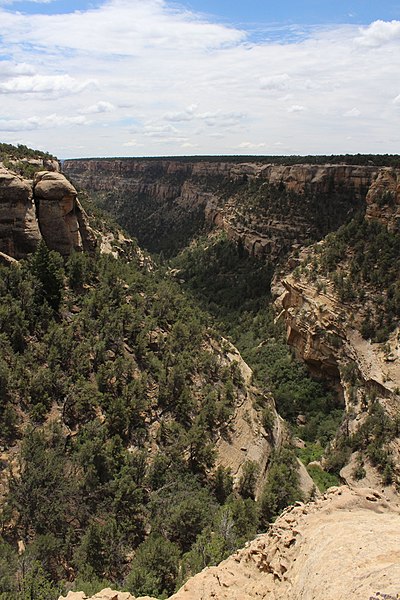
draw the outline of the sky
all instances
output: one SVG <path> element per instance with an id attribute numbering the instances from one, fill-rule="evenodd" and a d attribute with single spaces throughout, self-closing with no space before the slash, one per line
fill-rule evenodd
<path id="1" fill-rule="evenodd" d="M 305 0 L 241 0 L 94 0 L 90 2 L 77 0 L 0 0 L 0 141 L 26 145 L 51 152 L 61 158 L 108 156 L 148 156 L 246 154 L 265 155 L 364 153 L 400 153 L 400 0 Z"/>

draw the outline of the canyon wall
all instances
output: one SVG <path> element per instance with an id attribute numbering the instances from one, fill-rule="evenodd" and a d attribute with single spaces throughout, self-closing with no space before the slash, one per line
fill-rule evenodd
<path id="1" fill-rule="evenodd" d="M 78 188 L 89 190 L 99 204 L 115 215 L 118 221 L 147 248 L 153 251 L 169 251 L 178 249 L 187 243 L 193 235 L 203 228 L 214 224 L 226 231 L 229 237 L 241 243 L 251 254 L 274 260 L 299 245 L 320 239 L 346 222 L 359 210 L 365 210 L 367 195 L 378 176 L 383 183 L 385 174 L 391 174 L 394 169 L 371 166 L 337 165 L 276 165 L 253 161 L 240 163 L 219 161 L 166 159 L 83 159 L 64 161 L 63 170 Z"/>

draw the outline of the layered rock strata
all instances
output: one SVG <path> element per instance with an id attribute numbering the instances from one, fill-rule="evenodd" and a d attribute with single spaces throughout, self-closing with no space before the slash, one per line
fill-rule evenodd
<path id="1" fill-rule="evenodd" d="M 77 192 L 70 182 L 62 175 L 55 171 L 41 171 L 36 174 L 33 182 L 22 177 L 0 165 L 0 252 L 17 259 L 22 258 L 34 251 L 42 238 L 51 250 L 56 250 L 66 257 L 74 250 L 81 250 L 92 251 L 96 244 L 95 236 L 88 223 L 87 217 L 77 198 Z"/>
<path id="2" fill-rule="evenodd" d="M 137 159 L 94 159 L 65 161 L 62 168 L 78 187 L 89 190 L 107 210 L 111 211 L 126 228 L 151 250 L 161 250 L 171 246 L 171 240 L 183 244 L 206 223 L 224 229 L 231 238 L 240 242 L 251 254 L 274 260 L 297 244 L 319 239 L 349 220 L 357 210 L 364 209 L 367 194 L 378 175 L 391 170 L 368 166 L 334 165 L 295 165 L 289 166 L 247 162 L 240 163 L 199 160 Z"/>
<path id="3" fill-rule="evenodd" d="M 385 343 L 374 343 L 363 338 L 359 331 L 363 313 L 357 305 L 340 303 L 331 281 L 324 280 L 324 291 L 316 284 L 303 277 L 299 279 L 290 274 L 283 281 L 284 292 L 276 301 L 279 319 L 284 321 L 287 333 L 287 340 L 299 358 L 304 360 L 314 375 L 329 380 L 344 398 L 346 413 L 345 427 L 347 436 L 356 433 L 367 417 L 372 398 L 380 403 L 388 417 L 395 423 L 399 418 L 400 410 L 400 328 L 396 328 Z M 396 471 L 400 476 L 400 444 L 398 437 L 387 441 L 386 450 L 390 451 Z M 366 485 L 364 480 L 357 481 L 354 477 L 354 463 L 342 476 L 354 485 Z M 379 483 L 379 478 L 371 474 L 374 480 Z"/>

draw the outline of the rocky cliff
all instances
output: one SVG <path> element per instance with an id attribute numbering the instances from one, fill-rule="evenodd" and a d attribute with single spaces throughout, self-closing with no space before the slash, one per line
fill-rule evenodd
<path id="1" fill-rule="evenodd" d="M 306 504 L 299 503 L 285 510 L 266 534 L 261 535 L 219 565 L 205 569 L 187 582 L 170 600 L 201 600 L 206 599 L 225 600 L 275 599 L 308 600 L 314 599 L 335 600 L 342 599 L 351 600 L 388 598 L 398 598 L 400 575 L 399 546 L 399 506 L 385 499 L 383 495 L 370 489 L 351 490 L 345 487 L 331 489 L 318 501 Z M 128 593 L 111 591 L 107 589 L 94 596 L 91 600 L 135 600 Z M 81 593 L 70 592 L 66 598 L 70 600 L 83 600 L 87 597 Z"/>
<path id="2" fill-rule="evenodd" d="M 77 186 L 91 191 L 102 205 L 113 213 L 122 224 L 143 244 L 153 251 L 178 249 L 206 224 L 210 226 L 214 224 L 226 230 L 231 238 L 241 242 L 253 255 L 275 259 L 296 245 L 319 239 L 345 222 L 358 210 L 365 208 L 365 198 L 378 175 L 383 182 L 386 170 L 375 166 L 333 165 L 276 165 L 259 162 L 233 162 L 198 160 L 138 159 L 65 160 L 62 168 Z"/>
<path id="3" fill-rule="evenodd" d="M 87 217 L 77 197 L 77 192 L 70 182 L 60 173 L 55 171 L 40 171 L 35 174 L 33 180 L 28 180 L 0 164 L 0 251 L 7 255 L 17 259 L 22 258 L 34 251 L 42 238 L 50 249 L 59 251 L 64 256 L 69 255 L 72 250 L 93 250 L 95 246 L 95 237 L 88 223 Z"/>

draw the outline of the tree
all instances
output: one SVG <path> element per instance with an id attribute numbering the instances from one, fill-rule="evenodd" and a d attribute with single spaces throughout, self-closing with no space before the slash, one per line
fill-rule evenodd
<path id="1" fill-rule="evenodd" d="M 178 572 L 179 557 L 180 553 L 178 548 L 175 544 L 158 534 L 151 534 L 138 548 L 132 563 L 131 571 L 126 580 L 126 585 L 129 591 L 136 596 L 148 595 L 152 596 L 169 595 L 174 591 L 175 583 Z"/>
<path id="2" fill-rule="evenodd" d="M 51 307 L 56 311 L 58 310 L 62 299 L 62 293 L 64 281 L 64 277 L 63 262 L 61 257 L 57 252 L 49 250 L 44 242 L 41 241 L 31 259 L 31 266 L 32 272 L 37 278 L 41 284 L 41 290 L 39 290 L 39 300 L 46 300 Z"/>
<path id="3" fill-rule="evenodd" d="M 287 506 L 302 498 L 299 482 L 298 468 L 296 458 L 293 452 L 288 449 L 283 449 L 274 456 L 268 474 L 267 480 L 260 501 L 260 516 L 261 524 L 266 528 L 271 520 L 278 516 L 281 511 Z"/>

